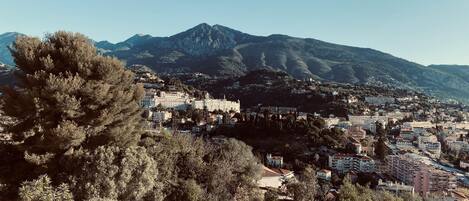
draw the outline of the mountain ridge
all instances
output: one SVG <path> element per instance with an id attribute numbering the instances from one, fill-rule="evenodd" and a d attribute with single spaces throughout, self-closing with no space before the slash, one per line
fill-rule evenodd
<path id="1" fill-rule="evenodd" d="M 199 72 L 219 76 L 241 76 L 252 70 L 265 69 L 279 70 L 287 73 L 298 79 L 313 78 L 319 80 L 349 83 L 391 86 L 422 91 L 441 98 L 450 98 L 464 101 L 469 100 L 469 81 L 467 77 L 461 76 L 461 70 L 451 70 L 430 66 L 426 66 L 400 58 L 384 52 L 364 47 L 356 47 L 332 43 L 310 38 L 301 38 L 278 34 L 273 34 L 266 36 L 257 36 L 220 25 L 210 25 L 202 23 L 185 31 L 166 37 L 156 37 L 146 34 L 137 34 L 124 41 L 115 44 L 107 41 L 95 42 L 95 46 L 104 54 L 116 57 L 124 61 L 129 65 L 138 64 L 149 66 L 153 70 L 162 73 L 187 72 Z"/>

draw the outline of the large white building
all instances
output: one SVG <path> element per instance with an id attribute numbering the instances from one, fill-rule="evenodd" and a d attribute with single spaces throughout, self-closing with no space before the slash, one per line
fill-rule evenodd
<path id="1" fill-rule="evenodd" d="M 441 143 L 437 141 L 437 140 L 436 136 L 432 134 L 427 132 L 424 132 L 418 136 L 418 141 L 417 139 L 419 149 L 428 153 L 431 155 L 433 156 L 431 157 L 439 158 L 441 154 Z"/>
<path id="2" fill-rule="evenodd" d="M 364 129 L 369 130 L 374 133 L 375 131 L 376 133 L 376 122 L 380 122 L 385 128 L 388 122 L 388 117 L 386 116 L 357 116 L 349 115 L 348 118 L 350 122 L 354 125 L 360 126 Z"/>
<path id="3" fill-rule="evenodd" d="M 186 110 L 191 104 L 194 100 L 194 98 L 190 97 L 187 93 L 179 92 L 160 92 L 159 96 L 156 99 L 156 105 L 160 105 L 164 107 L 165 108 L 171 108 L 177 110 Z"/>
<path id="4" fill-rule="evenodd" d="M 141 102 L 141 106 L 144 108 L 152 108 L 157 106 L 160 105 L 165 108 L 169 108 L 177 110 L 184 110 L 186 109 L 191 105 L 194 100 L 194 98 L 190 97 L 187 93 L 179 92 L 159 92 L 159 93 L 153 90 L 148 90 L 150 91 L 146 91 L 145 95 Z"/>
<path id="5" fill-rule="evenodd" d="M 240 112 L 240 102 L 238 101 L 230 101 L 225 99 L 210 99 L 206 98 L 206 99 L 192 101 L 192 108 L 195 109 L 205 109 L 208 111 L 212 112 L 218 110 L 229 112 L 229 111 Z"/>

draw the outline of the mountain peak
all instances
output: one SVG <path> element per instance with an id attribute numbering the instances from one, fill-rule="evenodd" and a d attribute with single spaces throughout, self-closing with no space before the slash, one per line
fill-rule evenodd
<path id="1" fill-rule="evenodd" d="M 141 34 L 136 34 L 124 41 L 124 42 L 133 43 L 137 41 L 144 40 L 152 37 L 151 35 L 147 34 L 143 34 L 139 33 Z"/>
<path id="2" fill-rule="evenodd" d="M 6 32 L 2 34 L 0 34 L 0 38 L 7 37 L 15 37 L 19 35 L 23 35 L 21 33 L 15 32 Z"/>
<path id="3" fill-rule="evenodd" d="M 207 28 L 205 29 L 209 28 L 212 28 L 212 26 L 207 23 L 201 23 L 192 28 Z"/>
<path id="4" fill-rule="evenodd" d="M 196 55 L 211 54 L 217 51 L 232 48 L 243 41 L 245 41 L 253 37 L 253 36 L 241 32 L 218 24 L 212 26 L 206 23 L 202 23 L 181 33 L 171 36 L 170 39 L 175 42 L 177 47 L 180 47 L 183 51 L 192 55 Z"/>

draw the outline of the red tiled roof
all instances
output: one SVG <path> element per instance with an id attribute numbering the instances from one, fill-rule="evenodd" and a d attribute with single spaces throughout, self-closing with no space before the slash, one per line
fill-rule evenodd
<path id="1" fill-rule="evenodd" d="M 273 168 L 271 169 L 264 166 L 263 167 L 263 172 L 262 176 L 265 177 L 273 177 L 285 175 L 291 173 L 291 171 L 285 169 L 277 168 Z"/>

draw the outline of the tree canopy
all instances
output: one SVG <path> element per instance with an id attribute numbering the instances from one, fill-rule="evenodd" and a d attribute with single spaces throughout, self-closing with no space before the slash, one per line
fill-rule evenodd
<path id="1" fill-rule="evenodd" d="M 19 35 L 11 50 L 17 68 L 16 75 L 18 82 L 18 87 L 3 88 L 2 92 L 3 110 L 6 116 L 12 117 L 14 121 L 7 125 L 7 131 L 13 132 L 15 141 L 23 142 L 28 152 L 41 154 L 48 153 L 60 153 L 75 147 L 95 147 L 106 144 L 118 146 L 136 145 L 141 134 L 139 101 L 143 94 L 143 87 L 133 84 L 133 73 L 125 69 L 123 63 L 116 59 L 98 54 L 96 49 L 88 38 L 80 34 L 59 31 L 48 35 L 43 39 Z"/>

